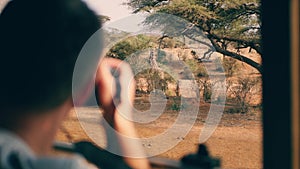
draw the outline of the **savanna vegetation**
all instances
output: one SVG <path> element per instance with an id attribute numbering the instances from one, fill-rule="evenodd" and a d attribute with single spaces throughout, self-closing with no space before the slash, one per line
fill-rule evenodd
<path id="1" fill-rule="evenodd" d="M 222 74 L 226 75 L 226 104 L 223 116 L 217 129 L 210 139 L 206 142 L 213 156 L 222 157 L 222 168 L 231 168 L 235 169 L 246 168 L 262 168 L 262 160 L 261 99 L 262 87 L 261 76 L 263 72 L 261 34 L 261 5 L 259 0 L 128 0 L 125 4 L 135 13 L 144 13 L 148 16 L 143 24 L 152 27 L 162 27 L 161 35 L 144 35 L 130 36 L 112 46 L 106 54 L 107 56 L 125 60 L 132 63 L 134 69 L 142 69 L 135 76 L 137 84 L 137 97 L 134 105 L 137 110 L 146 111 L 152 106 L 149 99 L 150 93 L 156 90 L 163 91 L 168 101 L 164 113 L 156 120 L 146 125 L 137 124 L 138 131 L 141 138 L 146 138 L 155 136 L 166 131 L 174 121 L 180 110 L 188 106 L 180 104 L 180 94 L 178 90 L 178 80 L 170 73 L 175 72 L 183 79 L 191 79 L 189 70 L 198 85 L 200 100 L 199 113 L 195 124 L 186 137 L 182 138 L 174 137 L 182 141 L 171 150 L 158 156 L 174 159 L 180 159 L 183 155 L 196 151 L 199 140 L 199 133 L 203 128 L 207 114 L 218 99 L 213 97 L 212 92 L 213 86 L 218 85 L 218 80 L 211 78 L 210 75 L 217 76 Z M 59 136 L 60 140 L 73 142 L 77 139 L 88 138 L 85 134 L 83 137 L 79 124 L 74 120 L 76 116 L 74 112 L 64 125 L 67 130 L 62 130 Z M 179 34 L 175 35 L 173 30 L 168 27 L 170 21 L 161 17 L 160 13 L 170 14 L 186 20 L 188 24 L 183 27 L 179 27 Z M 196 42 L 208 46 L 202 54 L 198 50 L 190 49 L 184 41 L 173 37 L 179 37 L 183 39 L 191 39 Z M 118 30 L 109 30 L 106 37 L 113 41 L 128 34 Z M 195 36 L 195 29 L 201 30 L 208 41 L 203 42 L 201 38 Z M 146 151 L 151 151 L 151 143 L 144 146 Z M 68 138 L 68 133 L 72 133 L 74 138 Z M 185 66 L 181 67 L 177 62 L 183 62 Z M 168 64 L 169 68 L 164 67 Z"/>

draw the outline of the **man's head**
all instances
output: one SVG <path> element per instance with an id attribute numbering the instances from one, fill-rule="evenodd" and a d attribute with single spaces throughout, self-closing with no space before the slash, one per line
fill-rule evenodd
<path id="1" fill-rule="evenodd" d="M 1 116 L 0 125 L 5 122 L 4 118 L 11 118 L 24 116 L 28 113 L 37 112 L 41 113 L 58 107 L 71 97 L 72 79 L 72 75 L 77 57 L 81 49 L 90 36 L 100 27 L 99 19 L 86 5 L 79 0 L 47 0 L 43 1 L 39 0 L 12 0 L 5 8 L 0 16 L 0 80 L 0 118 Z"/>

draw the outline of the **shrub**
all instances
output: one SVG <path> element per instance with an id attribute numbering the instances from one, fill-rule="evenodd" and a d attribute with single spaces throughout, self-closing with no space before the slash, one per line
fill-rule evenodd
<path id="1" fill-rule="evenodd" d="M 238 63 L 236 59 L 232 59 L 232 58 L 225 57 L 222 62 L 225 72 L 227 76 L 232 76 L 235 72 L 239 71 L 239 67 Z"/>
<path id="2" fill-rule="evenodd" d="M 252 78 L 248 77 L 239 77 L 235 82 L 232 80 L 227 82 L 228 93 L 231 97 L 231 98 L 236 104 L 237 108 L 239 111 L 239 113 L 248 113 L 251 105 L 250 102 L 254 94 L 255 95 L 256 93 L 254 92 L 260 92 L 260 90 L 254 90 L 255 87 L 257 87 L 261 88 L 262 87 L 258 85 L 261 83 L 259 83 L 261 79 L 256 77 Z"/>
<path id="3" fill-rule="evenodd" d="M 204 78 L 206 79 L 200 80 L 200 82 L 202 85 L 203 94 L 203 98 L 205 102 L 209 102 L 211 101 L 212 93 L 212 84 L 208 78 Z"/>
<path id="4" fill-rule="evenodd" d="M 200 78 L 201 77 L 208 77 L 208 74 L 204 66 L 200 63 L 199 63 L 193 59 L 188 59 L 184 62 L 188 65 L 188 67 L 192 72 L 195 75 Z"/>

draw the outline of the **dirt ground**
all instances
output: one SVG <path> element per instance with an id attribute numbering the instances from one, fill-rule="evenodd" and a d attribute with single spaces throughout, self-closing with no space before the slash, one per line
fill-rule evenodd
<path id="1" fill-rule="evenodd" d="M 214 133 L 205 144 L 207 145 L 212 156 L 219 157 L 221 158 L 222 168 L 227 169 L 258 169 L 262 168 L 262 132 L 261 115 L 260 110 L 254 110 L 246 114 L 234 114 L 224 113 L 220 123 L 218 127 Z M 199 136 L 204 124 L 210 105 L 209 103 L 200 103 L 200 110 L 196 122 L 193 126 L 188 135 L 182 138 L 180 143 L 170 150 L 158 156 L 173 159 L 179 159 L 187 154 L 196 152 L 199 141 Z M 148 124 L 136 124 L 138 132 L 141 138 L 149 137 L 157 135 L 167 130 L 177 117 L 178 111 L 172 109 L 169 102 L 165 112 L 155 121 Z M 69 142 L 74 142 L 84 140 L 91 140 L 84 131 L 78 121 L 76 113 L 73 110 L 62 126 L 61 129 L 57 135 L 57 140 Z M 147 100 L 147 98 L 137 98 L 135 105 L 136 108 L 140 110 L 145 110 L 149 108 L 150 104 Z M 147 144 L 145 148 L 147 149 Z"/>

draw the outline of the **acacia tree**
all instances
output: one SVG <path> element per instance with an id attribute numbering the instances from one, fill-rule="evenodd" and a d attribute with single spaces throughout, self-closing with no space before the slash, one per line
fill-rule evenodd
<path id="1" fill-rule="evenodd" d="M 260 7 L 261 5 L 259 0 L 166 0 L 130 0 L 125 4 L 133 8 L 133 13 L 144 12 L 150 13 L 149 18 L 147 22 L 165 23 L 165 21 L 159 22 L 160 18 L 151 17 L 157 13 L 165 13 L 177 16 L 186 20 L 191 23 L 182 31 L 182 35 L 192 39 L 196 39 L 190 31 L 185 31 L 196 27 L 201 29 L 214 47 L 215 51 L 224 55 L 241 61 L 251 66 L 262 73 L 263 69 L 262 64 L 240 53 L 240 49 L 249 49 L 249 53 L 254 49 L 260 56 L 262 55 L 261 32 L 261 21 L 260 17 L 261 13 Z M 163 37 L 167 37 L 165 34 Z"/>

